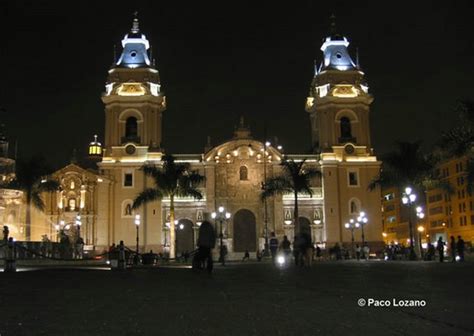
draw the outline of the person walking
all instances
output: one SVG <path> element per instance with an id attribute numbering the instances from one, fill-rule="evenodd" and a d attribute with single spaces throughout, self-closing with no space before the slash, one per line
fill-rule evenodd
<path id="1" fill-rule="evenodd" d="M 437 242 L 437 247 L 436 247 L 438 251 L 439 257 L 439 262 L 443 262 L 444 260 L 444 247 L 445 243 L 443 241 L 441 236 L 440 236 Z"/>
<path id="2" fill-rule="evenodd" d="M 269 247 L 273 263 L 274 261 L 275 263 L 277 251 L 278 250 L 279 242 L 275 235 L 275 232 L 271 232 L 271 237 L 269 241 Z"/>
<path id="3" fill-rule="evenodd" d="M 285 234 L 281 243 L 280 248 L 283 252 L 285 255 L 285 257 L 289 256 L 291 252 L 291 244 L 286 235 Z"/>
<path id="4" fill-rule="evenodd" d="M 213 261 L 211 251 L 215 246 L 216 241 L 216 237 L 214 229 L 211 223 L 207 221 L 203 221 L 199 229 L 199 235 L 197 243 L 198 247 L 198 251 L 197 256 L 200 266 L 206 261 L 206 267 L 208 272 L 211 273 L 213 269 Z M 195 263 L 192 264 L 195 265 Z"/>
<path id="5" fill-rule="evenodd" d="M 359 260 L 360 260 L 361 254 L 361 248 L 358 243 L 357 245 L 356 243 L 356 259 Z"/>
<path id="6" fill-rule="evenodd" d="M 222 246 L 219 251 L 220 255 L 219 261 L 221 262 L 223 266 L 225 266 L 225 262 L 227 254 L 228 254 L 228 250 L 226 245 L 222 245 Z"/>
<path id="7" fill-rule="evenodd" d="M 320 247 L 318 246 L 320 245 L 316 245 L 316 260 L 319 261 L 322 259 L 322 252 Z"/>
<path id="8" fill-rule="evenodd" d="M 456 243 L 457 252 L 459 257 L 459 261 L 462 262 L 464 261 L 464 255 L 465 243 L 461 236 L 459 234 L 457 244 Z"/>
<path id="9" fill-rule="evenodd" d="M 245 250 L 244 256 L 242 260 L 242 261 L 246 261 L 250 260 L 250 255 L 248 250 Z"/>
<path id="10" fill-rule="evenodd" d="M 301 251 L 303 258 L 302 257 L 303 262 L 303 266 L 310 267 L 312 263 L 313 247 L 310 234 L 303 232 L 301 235 L 302 242 L 301 245 Z"/>
<path id="11" fill-rule="evenodd" d="M 456 262 L 456 244 L 454 236 L 450 236 L 450 242 L 449 247 L 451 256 L 451 260 L 452 262 Z"/>
<path id="12" fill-rule="evenodd" d="M 363 253 L 364 257 L 368 262 L 370 255 L 370 248 L 366 242 L 363 248 Z"/>

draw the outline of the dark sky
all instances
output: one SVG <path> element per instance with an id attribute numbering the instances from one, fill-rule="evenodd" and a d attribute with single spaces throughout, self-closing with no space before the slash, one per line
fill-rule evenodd
<path id="1" fill-rule="evenodd" d="M 352 56 L 359 49 L 360 63 L 367 76 L 371 93 L 376 97 L 371 110 L 372 141 L 377 153 L 388 151 L 395 140 L 422 140 L 427 144 L 433 143 L 441 132 L 455 123 L 454 105 L 459 98 L 473 98 L 474 78 L 473 38 L 474 22 L 469 1 L 395 1 L 302 1 L 268 2 L 221 1 L 217 2 L 191 1 L 142 1 L 138 2 L 100 1 L 34 1 L 3 1 L 0 7 L 0 26 L 2 34 L 0 53 L 1 80 L 0 89 L 0 106 L 7 110 L 0 117 L 11 139 L 18 139 L 18 155 L 25 158 L 41 152 L 55 166 L 66 163 L 74 147 L 83 152 L 95 132 L 103 139 L 104 112 L 100 97 L 113 56 L 113 44 L 118 45 L 131 26 L 133 12 L 138 9 L 141 28 L 151 43 L 161 76 L 162 88 L 167 97 L 168 108 L 164 113 L 163 145 L 169 153 L 201 153 L 208 134 L 215 144 L 230 137 L 240 115 L 245 116 L 255 136 L 261 139 L 266 119 L 269 134 L 277 136 L 288 152 L 305 152 L 310 146 L 309 116 L 303 109 L 313 74 L 313 59 L 321 60 L 320 46 L 328 31 L 329 15 L 336 14 L 338 28 L 349 39 Z"/>

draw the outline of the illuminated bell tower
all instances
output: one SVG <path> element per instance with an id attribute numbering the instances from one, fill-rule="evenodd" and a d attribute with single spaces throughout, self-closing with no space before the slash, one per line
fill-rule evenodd
<path id="1" fill-rule="evenodd" d="M 323 60 L 319 67 L 315 67 L 315 74 L 311 85 L 310 92 L 306 105 L 306 111 L 310 114 L 312 142 L 314 149 L 323 152 L 331 152 L 333 146 L 350 144 L 356 146 L 365 146 L 368 152 L 371 145 L 369 123 L 369 111 L 373 98 L 368 92 L 368 87 L 364 78 L 364 74 L 360 69 L 358 64 L 354 63 L 348 51 L 349 43 L 345 37 L 337 33 L 335 23 L 333 18 L 329 35 L 324 41 L 321 47 L 323 54 Z"/>
<path id="2" fill-rule="evenodd" d="M 140 32 L 138 20 L 135 16 L 130 32 L 123 37 L 122 44 L 123 49 L 121 55 L 109 71 L 105 92 L 101 95 L 105 106 L 106 121 L 105 134 L 105 152 L 104 157 L 120 157 L 126 155 L 133 155 L 139 152 L 158 152 L 161 145 L 162 137 L 162 113 L 166 107 L 164 94 L 160 90 L 160 80 L 158 71 L 150 60 L 151 56 L 149 53 L 150 45 L 144 34 Z"/>
<path id="3" fill-rule="evenodd" d="M 321 47 L 323 54 L 323 61 L 315 71 L 305 109 L 310 114 L 312 139 L 314 150 L 319 153 L 319 162 L 323 176 L 322 187 L 324 203 L 323 212 L 325 241 L 330 246 L 336 243 L 344 244 L 351 241 L 350 231 L 345 228 L 345 224 L 358 217 L 363 211 L 369 222 L 364 227 L 364 241 L 374 248 L 381 248 L 383 244 L 382 237 L 381 197 L 379 188 L 372 191 L 368 190 L 369 183 L 379 176 L 381 162 L 374 156 L 371 146 L 369 119 L 370 106 L 374 98 L 368 93 L 368 87 L 357 61 L 353 61 L 348 51 L 349 41 L 337 32 L 333 16 L 329 37 L 325 38 Z M 356 241 L 361 241 L 361 233 L 357 232 Z"/>

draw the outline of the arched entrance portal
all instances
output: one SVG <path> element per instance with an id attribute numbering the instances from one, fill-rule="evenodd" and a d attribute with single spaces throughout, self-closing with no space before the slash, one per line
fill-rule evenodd
<path id="1" fill-rule="evenodd" d="M 184 252 L 190 252 L 195 249 L 194 242 L 194 235 L 193 224 L 190 220 L 186 219 L 180 219 L 176 227 L 176 253 L 179 255 Z"/>
<path id="2" fill-rule="evenodd" d="M 311 237 L 311 232 L 310 221 L 305 217 L 299 217 L 298 224 L 297 232 L 302 233 L 306 233 L 310 235 Z"/>
<path id="3" fill-rule="evenodd" d="M 256 251 L 257 247 L 256 242 L 256 219 L 254 214 L 249 210 L 245 209 L 241 209 L 234 215 L 233 222 L 233 226 L 234 252 L 244 252 L 247 250 L 251 252 Z"/>

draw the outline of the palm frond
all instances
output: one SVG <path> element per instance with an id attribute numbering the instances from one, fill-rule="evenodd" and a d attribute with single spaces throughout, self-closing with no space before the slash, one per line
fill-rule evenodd
<path id="1" fill-rule="evenodd" d="M 163 194 L 157 189 L 151 188 L 147 188 L 138 194 L 134 200 L 133 204 L 132 205 L 132 209 L 137 209 L 145 203 L 146 203 L 158 200 L 163 198 Z"/>
<path id="2" fill-rule="evenodd" d="M 277 176 L 266 181 L 264 188 L 261 194 L 261 199 L 263 200 L 269 197 L 280 194 L 285 194 L 290 193 L 294 190 L 292 186 L 291 181 L 285 176 Z"/>
<path id="3" fill-rule="evenodd" d="M 33 192 L 31 195 L 31 202 L 33 206 L 37 209 L 42 212 L 44 211 L 45 207 L 44 201 L 43 201 L 39 192 Z"/>
<path id="4" fill-rule="evenodd" d="M 45 180 L 47 181 L 42 181 L 37 185 L 37 189 L 41 192 L 53 192 L 57 190 L 60 186 L 59 182 L 55 180 L 49 179 Z"/>

